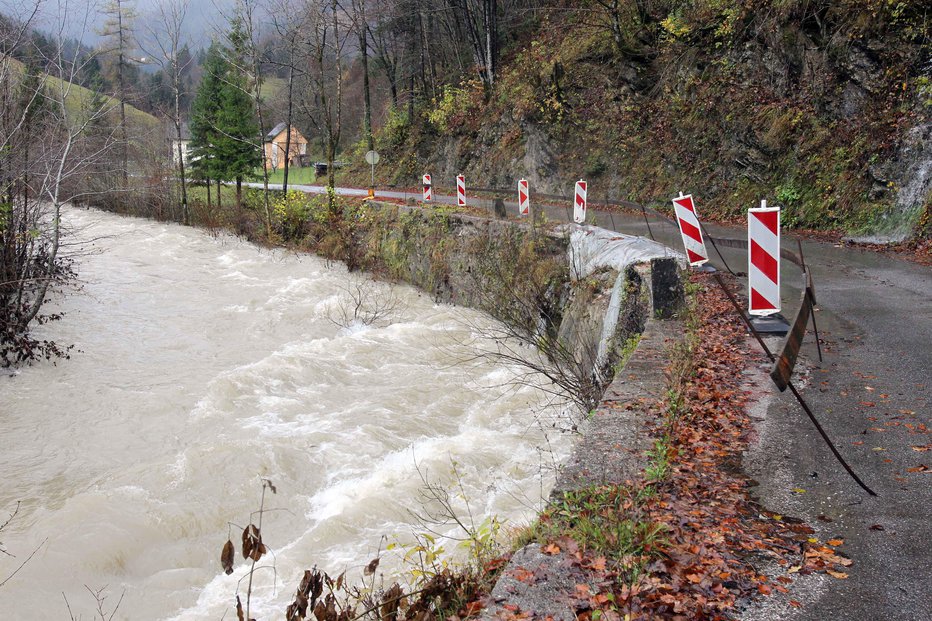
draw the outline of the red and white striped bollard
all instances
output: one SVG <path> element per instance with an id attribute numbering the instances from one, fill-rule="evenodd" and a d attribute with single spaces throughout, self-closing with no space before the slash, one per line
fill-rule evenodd
<path id="1" fill-rule="evenodd" d="M 462 207 L 466 206 L 466 194 L 465 177 L 461 174 L 456 177 L 457 191 L 457 196 L 458 206 Z"/>
<path id="2" fill-rule="evenodd" d="M 528 182 L 525 178 L 518 181 L 518 198 L 519 214 L 525 216 L 529 215 L 530 210 Z"/>
<path id="3" fill-rule="evenodd" d="M 432 202 L 432 183 L 430 174 L 423 174 L 423 202 Z"/>
<path id="4" fill-rule="evenodd" d="M 575 189 L 574 212 L 574 222 L 581 224 L 585 221 L 587 208 L 587 182 L 583 180 L 576 181 Z"/>
<path id="5" fill-rule="evenodd" d="M 698 267 L 708 262 L 709 258 L 705 245 L 700 225 L 691 194 L 685 196 L 680 191 L 680 196 L 672 200 L 688 260 L 691 266 Z"/>
<path id="6" fill-rule="evenodd" d="M 749 256 L 748 272 L 749 292 L 749 315 L 766 316 L 780 312 L 780 207 L 767 208 L 766 200 L 762 200 L 760 208 L 748 209 L 748 234 Z"/>

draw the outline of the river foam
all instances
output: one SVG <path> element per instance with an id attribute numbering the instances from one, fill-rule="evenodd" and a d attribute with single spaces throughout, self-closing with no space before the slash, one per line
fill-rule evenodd
<path id="1" fill-rule="evenodd" d="M 388 323 L 335 325 L 334 313 L 357 276 L 315 257 L 260 248 L 225 235 L 213 237 L 197 230 L 83 210 L 67 210 L 65 220 L 85 246 L 77 264 L 84 288 L 53 303 L 66 317 L 43 327 L 41 336 L 77 346 L 72 360 L 37 365 L 0 380 L 1 510 L 22 502 L 20 513 L 3 534 L 4 546 L 23 560 L 35 548 L 39 552 L 0 592 L 0 607 L 17 620 L 67 617 L 63 593 L 76 614 L 91 614 L 95 605 L 84 587 L 105 588 L 110 607 L 125 593 L 116 619 L 215 619 L 228 614 L 246 567 L 241 560 L 230 577 L 220 571 L 219 552 L 229 533 L 234 540 L 259 503 L 261 478 L 272 479 L 279 493 L 268 496 L 262 529 L 276 568 L 257 573 L 253 609 L 259 618 L 278 618 L 304 570 L 315 565 L 334 573 L 358 570 L 390 540 L 410 541 L 424 478 L 450 483 L 454 466 L 478 521 L 491 514 L 515 524 L 531 519 L 551 480 L 552 467 L 569 451 L 569 438 L 548 428 L 560 414 L 542 391 L 508 384 L 515 370 L 478 359 L 468 343 L 489 319 L 472 311 L 437 305 L 414 289 L 367 282 L 365 288 L 393 298 L 399 308 Z M 387 558 L 382 567 L 399 567 L 398 559 Z M 0 574 L 12 563 L 0 558 Z"/>

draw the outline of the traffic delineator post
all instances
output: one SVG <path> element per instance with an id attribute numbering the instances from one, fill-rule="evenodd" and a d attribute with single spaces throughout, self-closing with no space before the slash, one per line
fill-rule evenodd
<path id="1" fill-rule="evenodd" d="M 457 193 L 457 198 L 458 206 L 462 207 L 466 207 L 466 196 L 465 177 L 461 174 L 456 177 Z"/>
<path id="2" fill-rule="evenodd" d="M 423 174 L 423 202 L 432 202 L 432 183 L 430 174 Z"/>
<path id="3" fill-rule="evenodd" d="M 781 304 L 780 295 L 780 211 L 779 207 L 767 208 L 766 200 L 762 200 L 760 208 L 748 209 L 748 273 L 749 303 L 748 314 L 756 316 L 767 316 L 779 313 Z"/>
<path id="4" fill-rule="evenodd" d="M 518 198 L 519 214 L 525 216 L 529 215 L 530 210 L 528 182 L 525 178 L 518 181 Z"/>
<path id="5" fill-rule="evenodd" d="M 680 196 L 672 199 L 677 220 L 689 263 L 694 267 L 700 267 L 709 261 L 709 256 L 705 246 L 700 223 L 696 212 L 693 198 L 691 194 L 685 195 L 680 191 Z"/>
<path id="6" fill-rule="evenodd" d="M 587 182 L 583 180 L 578 180 L 575 185 L 574 214 L 574 222 L 581 224 L 585 222 L 587 207 Z"/>

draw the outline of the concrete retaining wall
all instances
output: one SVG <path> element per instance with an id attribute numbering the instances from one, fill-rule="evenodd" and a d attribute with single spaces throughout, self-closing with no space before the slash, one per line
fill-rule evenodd
<path id="1" fill-rule="evenodd" d="M 537 344 L 542 337 L 570 351 L 576 365 L 590 371 L 600 392 L 614 376 L 615 367 L 631 337 L 642 331 L 648 318 L 674 316 L 682 304 L 683 292 L 678 275 L 683 256 L 646 238 L 624 235 L 596 227 L 567 225 L 552 228 L 452 213 L 448 208 L 412 207 L 373 202 L 355 237 L 357 266 L 419 287 L 432 294 L 438 301 L 481 309 L 514 329 L 528 341 Z"/>

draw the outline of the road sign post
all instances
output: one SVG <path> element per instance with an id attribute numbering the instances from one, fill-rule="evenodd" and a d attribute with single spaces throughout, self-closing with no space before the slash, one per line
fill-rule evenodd
<path id="1" fill-rule="evenodd" d="M 430 174 L 423 174 L 423 202 L 432 202 L 432 183 Z"/>
<path id="2" fill-rule="evenodd" d="M 375 150 L 371 150 L 366 153 L 365 157 L 366 161 L 370 164 L 371 168 L 371 181 L 369 191 L 369 197 L 373 199 L 375 195 L 374 190 L 374 171 L 375 165 L 379 162 L 380 158 L 379 154 Z"/>

